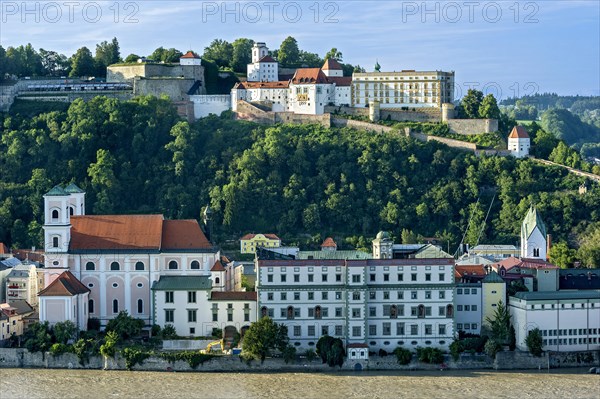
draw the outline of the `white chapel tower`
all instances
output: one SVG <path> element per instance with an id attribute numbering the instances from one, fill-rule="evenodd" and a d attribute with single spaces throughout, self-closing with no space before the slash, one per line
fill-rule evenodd
<path id="1" fill-rule="evenodd" d="M 532 206 L 527 213 L 522 223 L 521 230 L 521 258 L 531 258 L 545 260 L 547 259 L 547 240 L 546 227 L 538 211 Z"/>
<path id="2" fill-rule="evenodd" d="M 268 48 L 264 42 L 256 42 L 252 49 L 252 63 L 247 65 L 247 82 L 273 82 L 278 80 L 278 62 L 268 55 Z"/>

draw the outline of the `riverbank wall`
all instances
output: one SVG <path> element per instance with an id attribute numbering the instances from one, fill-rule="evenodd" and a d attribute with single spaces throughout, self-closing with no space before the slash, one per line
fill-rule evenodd
<path id="1" fill-rule="evenodd" d="M 528 353 L 517 351 L 513 352 L 499 352 L 494 360 L 484 354 L 461 354 L 456 362 L 447 354 L 443 364 L 427 364 L 414 360 L 407 365 L 399 365 L 394 355 L 381 357 L 373 356 L 368 360 L 346 360 L 342 367 L 331 368 L 317 359 L 310 361 L 303 357 L 288 363 L 279 358 L 268 358 L 262 364 L 258 361 L 247 362 L 238 356 L 216 356 L 193 368 L 185 360 L 169 361 L 157 356 L 152 356 L 133 366 L 133 370 L 147 371 L 250 372 L 321 372 L 361 370 L 377 371 L 382 370 L 390 371 L 437 370 L 443 369 L 454 370 L 479 370 L 490 369 L 501 370 L 587 367 L 600 367 L 600 351 L 578 352 L 544 352 L 541 357 L 534 357 Z M 100 356 L 92 356 L 83 366 L 75 354 L 69 353 L 54 356 L 48 352 L 44 353 L 38 352 L 32 353 L 25 349 L 0 348 L 0 368 L 86 369 L 126 370 L 125 359 L 118 354 L 113 358 L 104 359 Z"/>

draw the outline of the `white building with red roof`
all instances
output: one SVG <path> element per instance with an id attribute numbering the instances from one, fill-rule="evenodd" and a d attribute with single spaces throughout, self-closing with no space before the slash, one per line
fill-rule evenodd
<path id="1" fill-rule="evenodd" d="M 102 326 L 123 310 L 151 325 L 156 321 L 157 315 L 152 299 L 152 285 L 166 277 L 200 277 L 208 280 L 212 289 L 211 270 L 220 258 L 220 250 L 209 242 L 196 220 L 167 220 L 161 215 L 85 215 L 85 193 L 74 184 L 64 188 L 57 186 L 44 195 L 45 217 L 45 288 L 50 287 L 57 278 L 68 271 L 89 290 L 89 297 L 86 301 L 86 315 L 91 318 L 98 318 Z M 39 313 L 42 320 L 58 321 L 63 315 L 54 316 L 52 309 Z"/>
<path id="2" fill-rule="evenodd" d="M 525 157 L 529 155 L 530 145 L 530 138 L 526 130 L 523 126 L 515 126 L 508 137 L 508 149 L 514 157 L 519 158 Z"/>
<path id="3" fill-rule="evenodd" d="M 268 55 L 268 49 L 263 41 L 254 44 L 252 51 L 252 63 L 248 65 L 247 81 L 237 83 L 231 91 L 231 102 L 233 111 L 237 111 L 237 105 L 238 101 L 268 104 L 273 112 L 291 112 L 299 114 L 319 115 L 324 113 L 324 107 L 328 105 L 350 105 L 352 77 L 344 77 L 341 64 L 337 60 L 327 59 L 321 68 L 298 68 L 290 80 L 279 80 L 278 62 Z"/>

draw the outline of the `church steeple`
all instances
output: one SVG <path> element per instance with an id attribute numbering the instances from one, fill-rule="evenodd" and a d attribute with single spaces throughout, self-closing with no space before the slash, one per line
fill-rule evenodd
<path id="1" fill-rule="evenodd" d="M 532 205 L 528 211 L 521 225 L 521 258 L 534 258 L 546 260 L 547 254 L 547 234 L 546 227 L 537 209 Z"/>

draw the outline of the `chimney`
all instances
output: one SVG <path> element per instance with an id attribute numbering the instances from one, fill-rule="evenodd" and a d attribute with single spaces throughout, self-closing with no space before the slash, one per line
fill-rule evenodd
<path id="1" fill-rule="evenodd" d="M 547 234 L 547 248 L 546 257 L 546 261 L 549 261 L 549 255 L 552 244 L 552 238 L 551 234 Z"/>

